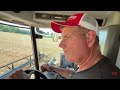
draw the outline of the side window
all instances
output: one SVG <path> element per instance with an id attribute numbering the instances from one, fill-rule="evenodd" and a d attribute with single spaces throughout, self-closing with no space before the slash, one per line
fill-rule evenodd
<path id="1" fill-rule="evenodd" d="M 32 48 L 31 37 L 30 29 L 16 27 L 12 26 L 9 24 L 7 23 L 9 22 L 5 22 L 1 24 L 0 25 L 0 74 L 1 74 L 18 66 L 23 63 L 27 62 L 28 61 L 27 58 L 32 58 L 32 56 L 29 56 L 33 54 Z M 21 60 L 19 61 L 14 63 L 14 65 L 9 65 L 5 67 L 1 67 L 7 64 L 11 63 L 15 61 L 18 61 L 16 60 Z"/>
<path id="2" fill-rule="evenodd" d="M 105 47 L 105 45 L 107 37 L 107 32 L 108 34 L 107 30 L 99 30 L 99 41 L 101 53 L 103 54 Z"/>

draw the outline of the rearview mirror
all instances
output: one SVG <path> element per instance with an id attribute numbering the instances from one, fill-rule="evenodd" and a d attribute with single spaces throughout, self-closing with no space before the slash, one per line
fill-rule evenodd
<path id="1" fill-rule="evenodd" d="M 36 39 L 42 39 L 44 37 L 41 35 L 36 34 Z"/>

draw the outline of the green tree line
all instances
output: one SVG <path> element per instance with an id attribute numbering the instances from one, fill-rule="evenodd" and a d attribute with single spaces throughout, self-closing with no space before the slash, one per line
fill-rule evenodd
<path id="1" fill-rule="evenodd" d="M 5 25 L 0 24 L 0 31 L 5 32 L 18 33 L 22 34 L 26 34 L 30 35 L 30 31 L 26 31 L 18 28 L 19 27 L 16 27 Z"/>

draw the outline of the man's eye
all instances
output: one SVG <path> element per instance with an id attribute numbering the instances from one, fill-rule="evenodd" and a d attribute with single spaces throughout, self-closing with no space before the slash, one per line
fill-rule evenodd
<path id="1" fill-rule="evenodd" d="M 67 37 L 65 38 L 69 38 L 71 37 Z"/>

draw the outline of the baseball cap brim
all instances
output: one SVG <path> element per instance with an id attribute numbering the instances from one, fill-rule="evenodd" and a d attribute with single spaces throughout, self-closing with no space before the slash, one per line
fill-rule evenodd
<path id="1" fill-rule="evenodd" d="M 51 27 L 53 30 L 54 31 L 58 33 L 61 33 L 60 27 L 63 26 L 77 26 L 73 24 L 75 23 L 72 23 L 62 22 L 58 22 L 52 21 L 51 23 Z"/>

